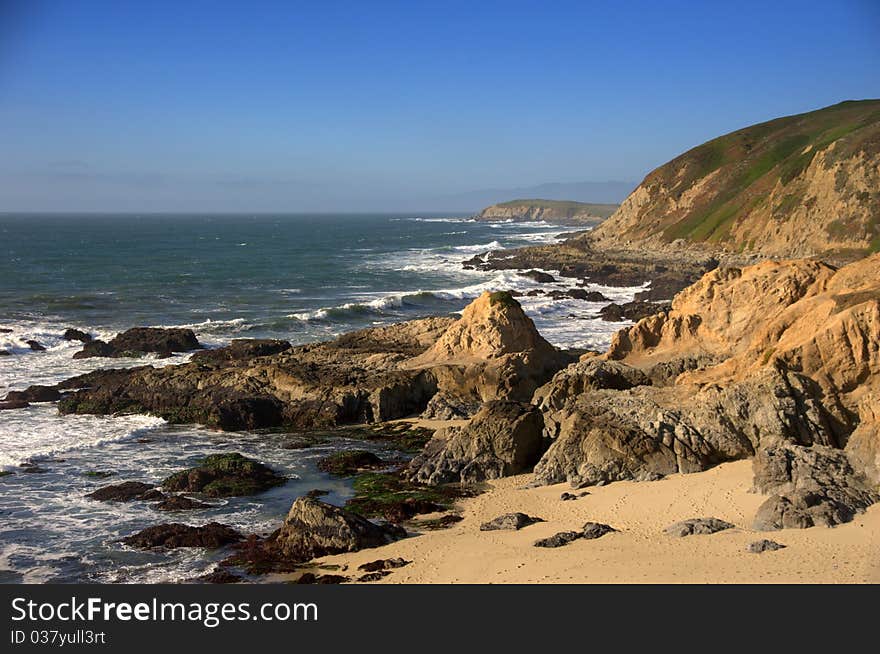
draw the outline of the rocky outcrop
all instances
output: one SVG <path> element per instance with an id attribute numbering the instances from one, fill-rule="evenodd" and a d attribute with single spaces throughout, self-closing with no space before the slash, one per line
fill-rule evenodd
<path id="1" fill-rule="evenodd" d="M 452 482 L 471 483 L 508 476 L 530 471 L 544 450 L 542 414 L 531 404 L 501 401 L 486 403 L 466 427 L 449 427 L 438 431 L 422 453 L 410 463 L 410 478 L 421 483 L 438 484 Z"/>
<path id="2" fill-rule="evenodd" d="M 285 479 L 263 464 L 245 457 L 238 453 L 226 453 L 207 456 L 198 466 L 171 475 L 162 482 L 163 490 L 199 493 L 209 497 L 224 497 L 252 495 L 284 483 Z"/>
<path id="3" fill-rule="evenodd" d="M 85 345 L 81 351 L 74 354 L 75 359 L 95 357 L 138 357 L 148 353 L 156 353 L 162 356 L 170 356 L 176 352 L 186 352 L 202 348 L 192 329 L 176 328 L 159 328 L 139 327 L 127 330 L 117 335 L 109 342 L 91 339 L 84 341 Z"/>
<path id="4" fill-rule="evenodd" d="M 284 556 L 292 560 L 305 561 L 322 556 L 376 547 L 386 544 L 403 535 L 399 528 L 384 527 L 371 522 L 355 514 L 312 498 L 302 497 L 294 502 L 281 528 L 272 539 L 273 545 Z"/>
<path id="5" fill-rule="evenodd" d="M 559 224 L 568 224 L 590 226 L 597 224 L 612 214 L 618 205 L 610 204 L 593 204 L 569 201 L 533 199 L 529 200 L 515 200 L 490 206 L 484 209 L 473 218 L 479 221 L 547 221 Z"/>
<path id="6" fill-rule="evenodd" d="M 51 402 L 60 400 L 60 392 L 54 387 L 39 385 L 33 385 L 22 391 L 9 391 L 3 401 L 8 402 Z"/>
<path id="7" fill-rule="evenodd" d="M 216 522 L 212 522 L 198 527 L 177 523 L 162 524 L 150 527 L 123 539 L 122 542 L 130 546 L 143 549 L 172 549 L 180 547 L 200 547 L 214 549 L 243 540 L 243 536 L 232 528 Z"/>
<path id="8" fill-rule="evenodd" d="M 545 413 L 545 433 L 553 442 L 534 470 L 540 483 L 568 482 L 580 486 L 624 479 L 652 479 L 673 472 L 695 472 L 725 461 L 755 456 L 762 463 L 774 452 L 786 452 L 784 460 L 800 461 L 821 455 L 822 462 L 803 466 L 833 470 L 850 466 L 841 478 L 824 480 L 827 473 L 802 473 L 800 486 L 783 478 L 784 492 L 758 480 L 755 485 L 762 491 L 776 494 L 760 510 L 757 523 L 763 528 L 840 523 L 875 500 L 878 468 L 877 402 L 880 373 L 880 254 L 838 269 L 816 261 L 767 262 L 746 268 L 722 268 L 711 272 L 674 298 L 670 312 L 651 316 L 617 334 L 606 356 L 589 358 L 562 370 L 533 396 Z"/>
<path id="9" fill-rule="evenodd" d="M 542 339 L 517 302 L 507 294 L 485 294 L 466 309 L 461 319 L 433 318 L 350 333 L 330 342 L 291 347 L 284 341 L 237 341 L 226 348 L 198 353 L 185 365 L 96 371 L 63 382 L 58 388 L 75 392 L 67 394 L 58 405 L 61 413 L 151 413 L 177 423 L 195 422 L 226 430 L 284 427 L 299 429 L 325 428 L 350 423 L 381 422 L 419 414 L 439 392 L 431 411 L 452 411 L 454 407 L 470 407 L 492 399 L 528 400 L 535 389 L 571 360 Z"/>
<path id="10" fill-rule="evenodd" d="M 154 488 L 154 485 L 141 482 L 128 481 L 99 488 L 85 496 L 95 500 L 110 502 L 125 502 L 140 499 L 144 499 L 145 495 Z"/>
<path id="11" fill-rule="evenodd" d="M 871 488 L 864 477 L 853 469 L 844 451 L 820 446 L 809 447 L 781 445 L 761 450 L 753 460 L 755 490 L 771 495 L 758 510 L 754 523 L 755 529 L 768 530 L 787 528 L 806 528 L 818 525 L 832 526 L 850 521 L 855 515 L 880 499 L 876 490 Z"/>
<path id="12" fill-rule="evenodd" d="M 83 343 L 87 343 L 93 340 L 92 336 L 86 332 L 73 328 L 67 328 L 62 336 L 63 339 L 69 341 L 79 341 Z"/>

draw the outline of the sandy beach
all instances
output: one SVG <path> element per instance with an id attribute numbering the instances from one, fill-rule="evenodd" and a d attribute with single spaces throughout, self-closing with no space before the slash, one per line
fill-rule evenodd
<path id="1" fill-rule="evenodd" d="M 565 484 L 525 489 L 533 475 L 522 475 L 490 482 L 487 493 L 460 502 L 462 521 L 445 530 L 428 531 L 380 548 L 321 558 L 318 564 L 347 567 L 345 574 L 357 576 L 357 566 L 380 558 L 402 557 L 412 563 L 396 570 L 379 583 L 880 583 L 880 505 L 875 505 L 850 523 L 831 528 L 790 529 L 777 532 L 755 532 L 748 527 L 764 496 L 751 492 L 752 468 L 750 460 L 722 464 L 705 472 L 670 476 L 657 482 L 619 482 L 587 489 L 590 494 L 573 501 L 560 501 L 561 493 L 572 490 Z M 579 540 L 557 549 L 534 548 L 533 541 L 567 530 L 579 530 L 586 521 L 605 522 L 620 531 L 595 540 Z M 663 535 L 663 529 L 676 521 L 696 517 L 718 517 L 737 527 L 711 535 L 676 538 Z M 515 510 L 546 520 L 517 531 L 479 531 L 479 524 Z M 783 550 L 754 554 L 746 551 L 749 544 L 765 537 L 788 546 Z"/>

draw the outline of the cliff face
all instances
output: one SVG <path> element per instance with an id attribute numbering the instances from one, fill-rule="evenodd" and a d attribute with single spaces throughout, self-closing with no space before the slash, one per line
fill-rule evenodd
<path id="1" fill-rule="evenodd" d="M 880 249 L 880 100 L 844 102 L 821 110 L 778 119 L 742 129 L 698 146 L 651 172 L 615 213 L 588 237 L 601 249 L 689 247 L 715 251 L 755 253 L 776 257 L 823 256 L 842 259 L 853 258 Z"/>
<path id="2" fill-rule="evenodd" d="M 536 200 L 517 200 L 493 205 L 482 210 L 474 219 L 481 221 L 543 221 L 571 224 L 596 225 L 609 216 L 617 209 L 617 205 L 605 204 L 594 204 L 575 202 L 534 199 Z"/>

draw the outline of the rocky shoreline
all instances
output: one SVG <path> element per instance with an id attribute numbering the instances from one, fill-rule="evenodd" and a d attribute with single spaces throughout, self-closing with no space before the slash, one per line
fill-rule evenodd
<path id="1" fill-rule="evenodd" d="M 57 401 L 60 413 L 94 414 L 147 413 L 180 423 L 196 422 L 224 430 L 272 430 L 305 434 L 342 428 L 362 430 L 359 436 L 408 440 L 410 456 L 391 462 L 357 450 L 321 463 L 329 473 L 352 478 L 357 495 L 342 508 L 319 501 L 320 492 L 296 500 L 283 524 L 273 534 L 248 536 L 216 523 L 198 526 L 165 523 L 128 537 L 130 547 L 226 547 L 234 550 L 212 580 L 239 581 L 242 575 L 305 570 L 312 559 L 379 547 L 412 534 L 458 524 L 455 500 L 479 491 L 485 482 L 526 474 L 534 487 L 565 483 L 572 489 L 594 488 L 621 481 L 651 482 L 672 475 L 697 473 L 731 461 L 752 460 L 755 491 L 766 496 L 749 521 L 758 531 L 840 525 L 851 521 L 880 499 L 880 446 L 876 428 L 880 407 L 880 254 L 839 269 L 808 259 L 734 267 L 709 259 L 679 260 L 674 269 L 642 257 L 619 262 L 563 247 L 514 252 L 511 259 L 482 257 L 482 264 L 559 270 L 569 276 L 629 284 L 641 276 L 658 275 L 665 293 L 700 273 L 699 279 L 676 294 L 672 302 L 617 333 L 608 352 L 581 354 L 557 350 L 541 337 L 514 297 L 505 292 L 484 293 L 458 317 L 431 318 L 350 333 L 331 341 L 295 347 L 283 341 L 239 340 L 217 350 L 197 351 L 188 364 L 100 370 L 48 387 L 35 386 L 3 399 L 8 410 L 31 401 Z M 153 501 L 165 503 L 164 510 L 187 511 L 224 494 L 248 495 L 285 482 L 257 462 L 225 454 L 150 486 L 134 488 L 123 481 L 100 490 L 95 501 Z M 84 341 L 85 350 L 109 357 L 128 351 L 168 352 L 201 347 L 193 334 L 133 329 L 98 347 Z M 608 538 L 619 528 L 613 521 L 549 535 L 540 547 L 571 547 L 572 541 Z M 442 428 L 418 431 L 389 421 L 416 418 L 441 421 Z M 328 583 L 343 575 L 305 573 L 303 582 Z M 708 516 L 686 527 L 696 534 L 716 523 Z M 383 579 L 391 570 L 378 566 L 363 581 Z"/>

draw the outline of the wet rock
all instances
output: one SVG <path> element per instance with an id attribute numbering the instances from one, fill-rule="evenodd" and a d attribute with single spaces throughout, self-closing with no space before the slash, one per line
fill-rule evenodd
<path id="1" fill-rule="evenodd" d="M 83 476 L 88 478 L 95 479 L 105 479 L 116 475 L 116 473 L 112 471 L 91 470 L 83 472 Z"/>
<path id="2" fill-rule="evenodd" d="M 153 488 L 153 489 L 147 491 L 141 495 L 135 498 L 141 501 L 151 502 L 152 501 L 162 501 L 167 497 L 164 493 L 157 489 Z"/>
<path id="3" fill-rule="evenodd" d="M 535 547 L 550 548 L 555 548 L 563 546 L 583 537 L 583 532 L 568 531 L 564 532 L 560 532 L 550 537 L 533 542 Z"/>
<path id="4" fill-rule="evenodd" d="M 425 520 L 417 524 L 418 529 L 433 531 L 447 528 L 463 520 L 462 515 L 452 514 L 448 514 L 438 518 L 429 520 Z"/>
<path id="5" fill-rule="evenodd" d="M 294 502 L 283 524 L 273 539 L 274 546 L 285 556 L 291 560 L 306 561 L 317 557 L 381 546 L 401 537 L 401 530 L 375 524 L 356 514 L 311 498 L 301 497 Z"/>
<path id="6" fill-rule="evenodd" d="M 213 549 L 243 540 L 242 534 L 227 526 L 216 522 L 212 522 L 205 525 L 196 527 L 178 523 L 161 524 L 149 527 L 131 536 L 125 538 L 120 541 L 130 546 L 144 549 L 162 548 L 169 549 L 181 547 L 201 547 Z"/>
<path id="7" fill-rule="evenodd" d="M 228 570 L 221 568 L 216 568 L 209 573 L 197 578 L 196 580 L 203 583 L 224 584 L 240 583 L 244 581 L 244 578 L 231 572 Z"/>
<path id="8" fill-rule="evenodd" d="M 10 328 L 0 328 L 0 333 L 13 333 L 14 330 Z"/>
<path id="9" fill-rule="evenodd" d="M 331 492 L 329 490 L 319 489 L 310 489 L 304 496 L 315 499 L 327 495 Z"/>
<path id="10" fill-rule="evenodd" d="M 528 278 L 538 283 L 553 283 L 557 281 L 552 275 L 536 270 L 529 270 L 524 272 L 519 273 L 520 276 Z"/>
<path id="11" fill-rule="evenodd" d="M 289 341 L 274 339 L 233 339 L 230 344 L 222 348 L 199 351 L 193 354 L 192 360 L 201 363 L 222 363 L 234 361 L 244 361 L 260 357 L 283 353 L 293 348 Z"/>
<path id="12" fill-rule="evenodd" d="M 0 356 L 11 356 L 11 352 L 8 351 L 4 349 L 0 349 Z"/>
<path id="13" fill-rule="evenodd" d="M 114 502 L 125 502 L 144 499 L 144 495 L 153 489 L 154 485 L 141 482 L 128 481 L 110 485 L 98 489 L 86 495 L 86 497 L 99 501 Z"/>
<path id="14" fill-rule="evenodd" d="M 26 401 L 20 400 L 14 401 L 0 401 L 0 411 L 5 410 L 12 410 L 26 408 L 31 405 Z"/>
<path id="15" fill-rule="evenodd" d="M 618 531 L 606 524 L 593 522 L 588 522 L 584 524 L 582 534 L 584 539 L 594 539 L 599 538 L 609 533 Z"/>
<path id="16" fill-rule="evenodd" d="M 706 535 L 733 528 L 733 524 L 724 521 L 716 518 L 694 518 L 672 524 L 665 529 L 664 533 L 669 536 L 676 537 L 684 537 L 694 535 Z"/>
<path id="17" fill-rule="evenodd" d="M 23 391 L 9 391 L 3 401 L 45 402 L 52 402 L 60 399 L 60 393 L 55 386 L 32 385 Z"/>
<path id="18" fill-rule="evenodd" d="M 567 291 L 567 296 L 571 298 L 591 302 L 609 302 L 609 299 L 600 292 L 596 291 L 586 291 L 588 290 L 578 288 Z"/>
<path id="19" fill-rule="evenodd" d="M 389 465 L 373 453 L 365 450 L 343 450 L 322 458 L 317 462 L 317 469 L 338 476 L 351 476 L 362 470 L 375 470 L 380 469 Z"/>
<path id="20" fill-rule="evenodd" d="M 210 507 L 211 505 L 180 495 L 174 495 L 166 498 L 154 507 L 158 510 L 167 511 L 182 511 L 206 508 Z"/>
<path id="21" fill-rule="evenodd" d="M 669 304 L 662 304 L 653 302 L 639 301 L 638 300 L 621 304 L 612 303 L 600 309 L 599 314 L 602 319 L 611 322 L 631 321 L 636 322 L 642 319 L 659 313 L 668 312 L 671 307 Z"/>
<path id="22" fill-rule="evenodd" d="M 46 348 L 36 340 L 27 340 L 26 343 L 32 351 L 42 352 L 46 350 Z"/>
<path id="23" fill-rule="evenodd" d="M 30 462 L 26 462 L 19 465 L 23 473 L 30 474 L 40 474 L 47 473 L 48 469 L 42 467 Z"/>
<path id="24" fill-rule="evenodd" d="M 374 572 L 384 570 L 396 569 L 410 564 L 412 562 L 401 558 L 394 558 L 390 559 L 381 559 L 359 565 L 357 569 L 366 572 Z"/>
<path id="25" fill-rule="evenodd" d="M 437 484 L 452 482 L 471 483 L 529 472 L 544 451 L 543 430 L 543 416 L 537 408 L 529 404 L 504 401 L 494 401 L 485 404 L 468 425 L 460 429 L 447 429 L 439 431 L 423 452 L 410 463 L 410 478 L 422 483 Z"/>
<path id="26" fill-rule="evenodd" d="M 285 479 L 263 464 L 236 453 L 225 453 L 208 456 L 196 467 L 173 474 L 162 482 L 162 487 L 167 491 L 201 493 L 209 497 L 224 497 L 252 495 L 284 483 Z"/>
<path id="27" fill-rule="evenodd" d="M 110 341 L 106 343 L 99 340 L 94 340 L 87 342 L 82 350 L 73 355 L 75 359 L 94 357 L 137 357 L 149 353 L 157 353 L 161 355 L 169 355 L 175 352 L 186 352 L 203 348 L 191 329 L 177 328 L 165 328 L 137 327 L 118 334 Z"/>
<path id="28" fill-rule="evenodd" d="M 763 539 L 758 541 L 753 542 L 748 546 L 747 551 L 751 553 L 762 553 L 768 551 L 776 551 L 784 548 L 787 546 L 768 539 Z"/>
<path id="29" fill-rule="evenodd" d="M 479 531 L 506 530 L 518 530 L 522 528 L 538 522 L 544 522 L 542 518 L 533 517 L 523 513 L 517 512 L 501 515 L 490 521 L 482 524 Z"/>
<path id="30" fill-rule="evenodd" d="M 79 341 L 83 343 L 87 343 L 92 341 L 93 337 L 89 334 L 83 331 L 73 328 L 67 328 L 61 337 L 67 341 Z"/>

